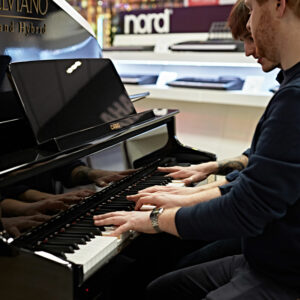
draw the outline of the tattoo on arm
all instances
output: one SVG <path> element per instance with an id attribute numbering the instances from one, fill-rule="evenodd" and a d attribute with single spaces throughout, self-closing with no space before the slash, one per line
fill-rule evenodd
<path id="1" fill-rule="evenodd" d="M 242 170 L 246 167 L 248 159 L 247 159 L 246 163 L 244 160 L 245 160 L 243 156 L 242 156 L 232 160 L 223 160 L 219 162 L 218 163 L 218 169 L 217 174 L 222 175 L 226 175 L 231 172 L 235 170 L 241 171 Z"/>

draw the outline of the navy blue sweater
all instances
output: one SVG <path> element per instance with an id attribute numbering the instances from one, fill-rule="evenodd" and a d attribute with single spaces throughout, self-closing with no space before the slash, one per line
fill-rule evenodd
<path id="1" fill-rule="evenodd" d="M 192 207 L 181 208 L 177 213 L 175 219 L 177 230 L 182 238 L 213 240 L 228 238 L 242 237 L 244 254 L 251 267 L 271 278 L 292 287 L 300 288 L 300 62 L 290 69 L 280 73 L 282 81 L 280 89 L 272 98 L 257 126 L 251 146 L 248 166 L 240 174 L 238 182 L 231 189 L 228 193 L 205 203 L 201 203 Z"/>

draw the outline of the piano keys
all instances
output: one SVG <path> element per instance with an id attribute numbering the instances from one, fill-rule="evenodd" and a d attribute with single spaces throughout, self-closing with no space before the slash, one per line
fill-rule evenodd
<path id="1" fill-rule="evenodd" d="M 160 162 L 155 162 L 118 182 L 114 183 L 109 187 L 84 200 L 67 211 L 61 213 L 46 223 L 38 227 L 19 238 L 15 240 L 12 244 L 35 252 L 44 251 L 60 257 L 76 264 L 82 265 L 83 274 L 79 276 L 85 281 L 93 274 L 93 270 L 97 269 L 107 262 L 122 249 L 123 243 L 134 237 L 136 233 L 130 233 L 118 238 L 108 237 L 109 228 L 99 228 L 94 226 L 93 221 L 93 215 L 96 215 L 119 210 L 123 210 L 127 211 L 134 210 L 135 203 L 126 199 L 127 195 L 135 194 L 141 190 L 154 185 L 167 185 L 172 183 L 172 178 L 166 176 L 162 173 L 155 171 Z M 172 184 L 178 184 L 178 180 L 176 182 Z"/>

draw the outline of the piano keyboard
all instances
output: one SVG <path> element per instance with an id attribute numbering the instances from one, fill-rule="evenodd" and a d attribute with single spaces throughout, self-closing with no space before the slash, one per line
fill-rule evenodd
<path id="1" fill-rule="evenodd" d="M 82 266 L 83 272 L 83 282 L 89 277 L 100 267 L 107 262 L 120 251 L 125 240 L 132 238 L 137 234 L 133 232 L 129 232 L 118 238 L 116 237 L 107 236 L 112 228 L 106 227 L 95 227 L 93 221 L 93 216 L 99 214 L 121 210 L 129 211 L 134 210 L 135 202 L 126 200 L 126 196 L 134 194 L 141 190 L 154 185 L 168 185 L 185 186 L 179 181 L 165 176 L 165 173 L 160 173 L 156 171 L 157 166 L 144 170 L 144 169 L 117 182 L 86 199 L 50 220 L 49 222 L 34 229 L 20 238 L 16 239 L 14 243 L 21 244 L 24 248 L 28 248 L 36 252 L 42 251 L 56 255 L 73 263 Z"/>

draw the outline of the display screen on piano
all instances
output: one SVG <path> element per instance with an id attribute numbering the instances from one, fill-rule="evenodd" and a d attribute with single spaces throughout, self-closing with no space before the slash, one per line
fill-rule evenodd
<path id="1" fill-rule="evenodd" d="M 137 114 L 117 74 L 107 68 L 111 63 L 101 59 L 101 50 L 88 24 L 66 2 L 59 0 L 39 1 L 41 11 L 27 12 L 18 12 L 16 2 L 10 2 L 9 11 L 2 11 L 0 18 L 7 32 L 0 31 L 0 54 L 9 56 L 12 62 L 21 62 L 10 69 L 18 89 L 18 95 L 13 91 L 7 76 L 0 85 L 0 133 L 2 137 L 0 156 L 0 193 L 3 198 L 23 201 L 21 195 L 28 190 L 36 190 L 57 198 L 66 193 L 81 193 L 87 188 L 93 191 L 66 207 L 41 211 L 49 217 L 37 227 L 22 229 L 19 237 L 8 236 L 4 233 L 0 233 L 0 299 L 84 299 L 81 294 L 91 287 L 96 278 L 101 278 L 102 270 L 109 267 L 111 259 L 115 256 L 135 237 L 135 233 L 129 233 L 119 238 L 108 237 L 109 228 L 95 227 L 92 220 L 93 215 L 118 210 L 132 210 L 135 206 L 125 198 L 148 186 L 174 184 L 164 174 L 156 172 L 158 166 L 199 163 L 217 159 L 214 154 L 184 146 L 176 138 L 175 121 L 176 109 L 155 109 Z M 91 180 L 83 180 L 81 176 L 73 177 L 75 169 L 101 170 L 106 174 L 119 174 L 107 186 L 100 188 Z M 25 61 L 36 61 L 37 69 L 30 68 L 30 74 L 40 75 L 45 82 L 32 87 L 22 84 L 35 78 L 17 77 L 27 72 Z M 60 140 L 59 147 L 44 147 L 43 142 L 67 136 L 75 132 L 73 140 Z M 83 128 L 94 128 L 96 120 L 104 131 L 94 131 L 89 135 L 79 135 Z M 51 67 L 40 72 L 38 68 L 47 63 L 42 61 L 52 59 Z M 45 198 L 26 203 L 35 207 Z M 2 69 L 6 69 L 9 60 L 1 60 Z M 91 64 L 86 64 L 86 59 L 97 59 Z M 76 77 L 79 70 L 88 75 Z M 65 59 L 72 59 L 72 64 L 65 64 Z M 105 75 L 97 72 L 103 67 Z M 33 115 L 38 122 L 33 126 Z M 100 294 L 102 286 L 96 284 Z M 101 88 L 101 98 L 97 99 Z M 58 115 L 50 113 L 58 110 Z"/>

